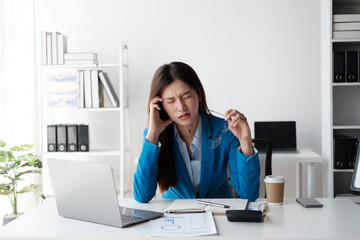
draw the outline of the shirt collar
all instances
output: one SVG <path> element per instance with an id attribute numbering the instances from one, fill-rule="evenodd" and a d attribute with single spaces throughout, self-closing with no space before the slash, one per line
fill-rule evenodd
<path id="1" fill-rule="evenodd" d="M 202 129 L 202 125 L 201 114 L 199 117 L 199 121 L 195 134 L 196 138 L 195 136 L 194 138 L 191 145 L 193 145 L 197 148 L 201 149 L 201 141 Z M 175 139 L 176 139 L 178 143 L 183 141 L 180 136 L 178 130 L 176 126 L 176 124 L 174 124 L 174 133 Z"/>

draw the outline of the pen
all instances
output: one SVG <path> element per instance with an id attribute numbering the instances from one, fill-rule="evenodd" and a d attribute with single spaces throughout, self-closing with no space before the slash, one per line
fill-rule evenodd
<path id="1" fill-rule="evenodd" d="M 197 200 L 198 203 L 200 204 L 212 206 L 226 208 L 232 208 L 231 206 L 219 203 L 212 202 L 208 201 L 201 200 Z"/>

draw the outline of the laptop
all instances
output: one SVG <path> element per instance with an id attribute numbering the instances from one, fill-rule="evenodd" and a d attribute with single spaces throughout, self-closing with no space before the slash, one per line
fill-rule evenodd
<path id="1" fill-rule="evenodd" d="M 254 131 L 255 139 L 273 139 L 273 152 L 297 152 L 296 129 L 296 121 L 275 121 L 267 122 L 254 122 Z M 266 150 L 266 146 L 258 144 L 254 146 L 260 151 Z"/>
<path id="2" fill-rule="evenodd" d="M 163 216 L 163 212 L 157 212 L 123 207 L 119 206 L 117 194 L 111 166 L 108 164 L 80 161 L 53 159 L 48 159 L 48 165 L 58 212 L 59 215 L 64 217 L 91 222 L 118 227 L 125 227 Z"/>
<path id="3" fill-rule="evenodd" d="M 357 151 L 355 161 L 355 165 L 350 188 L 352 193 L 355 193 L 356 195 L 360 195 L 360 144 L 358 144 L 357 147 Z"/>

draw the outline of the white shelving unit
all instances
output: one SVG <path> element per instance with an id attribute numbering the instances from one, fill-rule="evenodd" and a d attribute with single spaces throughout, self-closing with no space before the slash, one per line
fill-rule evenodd
<path id="1" fill-rule="evenodd" d="M 321 0 L 321 27 L 322 31 L 321 33 L 322 39 L 321 43 L 322 47 L 321 51 L 322 63 L 322 81 L 322 155 L 326 163 L 323 168 L 323 197 L 351 197 L 350 190 L 350 186 L 353 170 L 351 169 L 336 169 L 334 166 L 334 135 L 345 135 L 360 138 L 360 82 L 354 82 L 334 83 L 333 64 L 333 51 L 360 51 L 360 39 L 332 39 L 332 19 L 333 14 L 360 14 L 360 1 L 352 0 Z"/>
<path id="2" fill-rule="evenodd" d="M 38 91 L 40 95 L 39 108 L 40 151 L 43 164 L 42 185 L 42 190 L 45 195 L 51 195 L 52 191 L 51 182 L 47 166 L 47 158 L 63 159 L 102 162 L 111 164 L 114 171 L 115 182 L 120 198 L 129 196 L 130 194 L 125 188 L 125 182 L 126 166 L 128 165 L 130 156 L 129 139 L 129 108 L 127 91 L 128 77 L 127 48 L 127 44 L 121 44 L 119 52 L 119 62 L 114 64 L 82 65 L 43 65 L 40 67 Z M 101 70 L 107 72 L 114 87 L 120 103 L 120 107 L 112 107 L 105 92 L 104 91 L 105 107 L 101 108 L 47 108 L 45 100 L 45 83 L 47 74 L 61 74 L 67 72 L 79 72 L 84 70 Z M 52 124 L 85 124 L 89 125 L 89 152 L 47 152 L 47 126 Z"/>

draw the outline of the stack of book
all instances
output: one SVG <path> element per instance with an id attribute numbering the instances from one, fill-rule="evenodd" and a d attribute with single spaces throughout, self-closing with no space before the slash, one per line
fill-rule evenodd
<path id="1" fill-rule="evenodd" d="M 333 39 L 360 39 L 360 14 L 334 14 L 333 17 Z"/>
<path id="2" fill-rule="evenodd" d="M 86 53 L 67 53 L 67 37 L 61 33 L 56 31 L 49 32 L 43 31 L 41 33 L 42 62 L 43 65 L 64 65 L 62 64 L 71 65 L 97 65 L 97 54 L 92 52 Z"/>
<path id="3" fill-rule="evenodd" d="M 97 64 L 97 54 L 95 53 L 64 53 L 64 64 L 67 65 L 88 65 Z"/>

